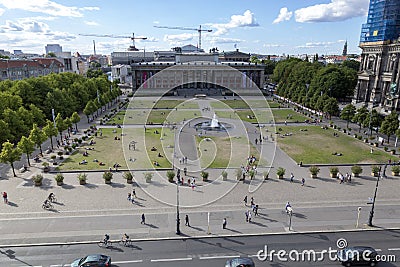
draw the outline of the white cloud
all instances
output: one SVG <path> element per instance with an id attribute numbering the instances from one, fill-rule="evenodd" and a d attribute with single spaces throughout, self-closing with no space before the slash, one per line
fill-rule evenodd
<path id="1" fill-rule="evenodd" d="M 170 42 L 187 41 L 193 40 L 194 34 L 186 33 L 182 33 L 184 34 L 170 35 L 165 35 L 164 37 L 164 41 Z"/>
<path id="2" fill-rule="evenodd" d="M 79 10 L 84 11 L 97 11 L 101 9 L 98 7 L 81 7 L 83 8 L 79 8 Z"/>
<path id="3" fill-rule="evenodd" d="M 331 2 L 327 4 L 320 4 L 299 9 L 295 11 L 295 18 L 297 22 L 320 22 L 343 21 L 354 17 L 365 16 L 368 11 L 369 0 L 331 0 Z"/>
<path id="4" fill-rule="evenodd" d="M 268 48 L 284 47 L 282 46 L 284 45 L 277 44 L 263 44 L 263 47 Z"/>
<path id="5" fill-rule="evenodd" d="M 98 23 L 94 21 L 85 21 L 85 24 L 91 26 L 99 26 L 99 23 Z"/>
<path id="6" fill-rule="evenodd" d="M 222 24 L 211 24 L 210 26 L 215 28 L 218 30 L 213 34 L 216 35 L 221 35 L 226 33 L 231 29 L 237 28 L 240 27 L 256 27 L 260 25 L 257 23 L 253 13 L 249 10 L 246 10 L 243 15 L 232 15 L 230 20 L 228 23 Z"/>
<path id="7" fill-rule="evenodd" d="M 81 8 L 70 6 L 65 6 L 49 0 L 28 0 L 30 1 L 24 0 L 0 0 L 0 4 L 4 6 L 5 8 L 10 9 L 19 9 L 32 12 L 45 13 L 54 16 L 78 17 L 82 17 L 84 15 L 79 11 L 90 10 L 98 10 L 98 7 L 85 7 Z"/>
<path id="8" fill-rule="evenodd" d="M 37 21 L 29 21 L 24 19 L 15 22 L 8 20 L 7 20 L 5 25 L 1 25 L 0 28 L 4 30 L 4 32 L 28 32 L 41 33 L 45 33 L 49 32 L 49 26 L 45 23 Z"/>
<path id="9" fill-rule="evenodd" d="M 278 16 L 273 22 L 273 24 L 276 24 L 285 21 L 290 20 L 293 14 L 294 13 L 290 11 L 289 12 L 287 7 L 284 7 L 280 9 L 280 12 Z"/>
<path id="10" fill-rule="evenodd" d="M 316 48 L 321 47 L 326 48 L 332 46 L 332 45 L 345 42 L 344 40 L 336 40 L 338 41 L 333 41 L 315 42 L 309 42 L 304 45 L 297 46 L 297 48 Z"/>
<path id="11" fill-rule="evenodd" d="M 240 43 L 244 40 L 239 39 L 231 38 L 212 37 L 210 40 L 210 43 L 213 44 L 228 44 L 232 43 L 237 44 L 235 43 Z"/>
<path id="12" fill-rule="evenodd" d="M 5 11 L 5 10 L 1 8 L 0 9 L 0 17 Z"/>

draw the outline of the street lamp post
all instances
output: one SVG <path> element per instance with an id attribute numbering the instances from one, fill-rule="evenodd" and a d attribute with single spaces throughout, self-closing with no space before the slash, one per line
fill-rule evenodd
<path id="1" fill-rule="evenodd" d="M 179 205 L 179 180 L 177 175 L 176 190 L 177 203 L 176 208 L 176 234 L 179 235 L 181 234 L 180 227 L 180 222 Z M 174 171 L 175 169 L 175 164 L 174 166 L 175 158 L 175 145 L 173 148 L 172 163 L 172 167 Z M 174 133 L 174 140 L 176 141 L 176 130 Z M 176 143 L 178 142 L 174 142 Z"/>
<path id="2" fill-rule="evenodd" d="M 357 215 L 356 228 L 358 228 L 359 224 L 360 213 L 362 208 L 360 207 L 358 207 L 357 211 Z"/>
<path id="3" fill-rule="evenodd" d="M 379 173 L 377 179 L 374 195 L 373 199 L 372 204 L 371 210 L 369 215 L 368 226 L 372 227 L 373 225 L 374 208 L 375 206 L 376 197 L 379 184 L 380 175 L 381 171 L 381 169 L 380 167 Z"/>

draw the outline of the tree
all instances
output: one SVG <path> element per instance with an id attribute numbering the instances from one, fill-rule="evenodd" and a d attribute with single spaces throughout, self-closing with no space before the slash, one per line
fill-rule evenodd
<path id="1" fill-rule="evenodd" d="M 80 122 L 80 118 L 81 119 L 78 113 L 76 112 L 74 112 L 71 116 L 70 121 L 71 119 L 71 122 L 75 124 L 76 131 L 78 131 L 77 123 Z"/>
<path id="2" fill-rule="evenodd" d="M 356 109 L 354 105 L 350 104 L 349 104 L 345 106 L 341 112 L 340 117 L 342 119 L 346 120 L 347 122 L 347 129 L 349 126 L 349 122 L 353 119 L 356 112 Z"/>
<path id="3" fill-rule="evenodd" d="M 23 135 L 17 146 L 22 152 L 26 154 L 27 158 L 28 165 L 31 166 L 30 161 L 30 155 L 34 152 L 35 148 L 35 143 L 30 139 L 24 136 Z"/>
<path id="4" fill-rule="evenodd" d="M 15 146 L 11 143 L 7 141 L 2 144 L 2 149 L 0 155 L 0 162 L 5 163 L 9 163 L 11 166 L 13 173 L 14 177 L 16 177 L 14 166 L 14 162 L 20 160 L 22 154 L 21 150 L 17 147 L 13 147 Z"/>
<path id="5" fill-rule="evenodd" d="M 51 144 L 52 150 L 53 148 L 52 136 L 56 137 L 58 132 L 56 126 L 55 128 L 54 123 L 49 120 L 47 120 L 45 125 L 42 130 L 43 130 L 43 133 L 48 137 L 46 138 L 50 138 Z"/>
<path id="6" fill-rule="evenodd" d="M 356 113 L 353 118 L 353 121 L 357 123 L 359 126 L 359 132 L 361 131 L 361 127 L 366 119 L 368 115 L 368 111 L 366 107 L 367 106 L 363 106 L 358 109 L 357 109 Z"/>
<path id="7" fill-rule="evenodd" d="M 368 114 L 365 120 L 363 125 L 364 127 L 368 127 L 370 131 L 370 135 L 372 135 L 372 128 L 377 127 L 379 127 L 381 123 L 381 118 L 378 113 L 375 109 L 372 109 Z"/>
<path id="8" fill-rule="evenodd" d="M 11 138 L 12 138 L 9 128 L 8 124 L 4 121 L 0 119 L 0 142 L 1 144 L 10 139 Z"/>
<path id="9" fill-rule="evenodd" d="M 89 100 L 87 103 L 85 108 L 84 108 L 83 112 L 87 117 L 88 123 L 90 122 L 89 117 L 96 109 L 96 107 L 92 100 Z"/>
<path id="10" fill-rule="evenodd" d="M 323 111 L 329 115 L 329 119 L 331 119 L 331 116 L 337 114 L 339 110 L 338 103 L 337 99 L 332 97 L 326 101 L 326 102 L 324 106 Z"/>
<path id="11" fill-rule="evenodd" d="M 390 115 L 386 116 L 381 125 L 380 132 L 388 136 L 387 142 L 389 143 L 390 137 L 391 135 L 395 134 L 396 130 L 399 128 L 399 124 L 398 115 L 396 112 L 392 112 Z"/>
<path id="12" fill-rule="evenodd" d="M 65 118 L 64 120 L 64 124 L 65 124 L 68 131 L 69 134 L 72 127 L 73 124 L 72 123 L 70 119 L 71 118 Z"/>
<path id="13" fill-rule="evenodd" d="M 58 131 L 60 134 L 60 138 L 62 141 L 62 132 L 67 129 L 67 124 L 66 126 L 65 122 L 61 116 L 61 115 L 62 114 L 58 113 L 55 119 L 56 125 L 56 127 Z"/>
<path id="14" fill-rule="evenodd" d="M 37 146 L 40 150 L 41 155 L 43 155 L 42 151 L 42 147 L 41 146 L 43 143 L 47 138 L 43 131 L 38 128 L 37 124 L 33 124 L 33 126 L 29 136 L 29 139 L 33 141 Z"/>

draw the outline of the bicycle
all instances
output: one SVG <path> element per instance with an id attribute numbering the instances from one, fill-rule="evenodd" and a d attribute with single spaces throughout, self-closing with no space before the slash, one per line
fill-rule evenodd
<path id="1" fill-rule="evenodd" d="M 110 240 L 108 241 L 102 240 L 98 242 L 98 246 L 102 248 L 108 248 L 112 246 L 112 242 Z"/>
<path id="2" fill-rule="evenodd" d="M 42 208 L 45 209 L 50 210 L 48 209 L 53 209 L 53 205 L 49 202 L 47 203 L 43 203 Z"/>
<path id="3" fill-rule="evenodd" d="M 121 246 L 128 247 L 132 245 L 132 240 L 130 239 L 123 239 L 119 240 L 118 244 Z"/>

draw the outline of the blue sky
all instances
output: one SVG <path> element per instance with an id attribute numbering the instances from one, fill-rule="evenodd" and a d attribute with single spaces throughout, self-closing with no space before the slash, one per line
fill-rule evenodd
<path id="1" fill-rule="evenodd" d="M 124 51 L 132 42 L 129 38 L 86 37 L 78 34 L 89 34 L 131 36 L 134 31 L 135 36 L 148 37 L 146 41 L 140 40 L 136 41 L 136 47 L 148 50 L 169 50 L 173 47 L 189 44 L 198 45 L 198 31 L 157 28 L 153 26 L 175 26 L 197 28 L 201 24 L 203 29 L 211 29 L 211 33 L 203 33 L 202 48 L 207 51 L 215 46 L 221 51 L 230 51 L 236 48 L 249 53 L 274 54 L 341 54 L 345 40 L 348 40 L 348 53 L 361 53 L 358 47 L 361 25 L 366 22 L 369 0 L 202 0 L 198 1 L 182 0 L 112 0 L 0 0 L 0 49 L 11 51 L 18 48 L 25 52 L 44 53 L 45 44 L 57 43 L 63 46 L 63 50 L 88 54 L 93 52 L 93 40 L 95 40 L 97 53 L 109 54 L 114 51 Z"/>

